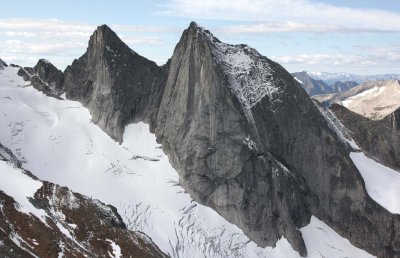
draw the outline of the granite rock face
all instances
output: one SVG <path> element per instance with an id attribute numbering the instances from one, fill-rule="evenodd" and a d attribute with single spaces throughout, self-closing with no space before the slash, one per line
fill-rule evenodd
<path id="1" fill-rule="evenodd" d="M 119 38 L 109 27 L 103 25 L 98 27 L 94 34 L 90 37 L 89 45 L 85 54 L 66 68 L 65 73 L 64 85 L 67 98 L 82 102 L 91 112 L 94 122 L 100 126 L 105 132 L 118 141 L 122 141 L 122 136 L 125 125 L 131 122 L 145 120 L 149 115 L 154 103 L 158 101 L 157 96 L 159 96 L 158 78 L 161 78 L 162 69 L 153 62 L 139 55 L 132 50 L 124 43 Z"/>
<path id="2" fill-rule="evenodd" d="M 193 23 L 184 33 L 174 52 L 170 65 L 164 92 L 154 125 L 156 135 L 169 157 L 171 162 L 180 174 L 180 182 L 195 200 L 212 207 L 226 218 L 244 230 L 248 236 L 261 245 L 273 245 L 283 235 L 288 238 L 292 245 L 304 255 L 306 251 L 300 232 L 296 229 L 308 223 L 310 215 L 309 205 L 306 200 L 307 185 L 302 188 L 297 187 L 302 178 L 293 175 L 277 160 L 260 145 L 255 124 L 249 122 L 249 107 L 244 107 L 243 99 L 248 102 L 259 97 L 256 92 L 241 92 L 243 100 L 238 98 L 235 92 L 230 87 L 230 80 L 234 80 L 231 74 L 227 74 L 223 66 L 228 64 L 217 63 L 219 49 L 214 44 L 223 44 L 210 37 Z M 253 53 L 262 68 L 268 61 L 260 55 Z M 239 55 L 255 50 L 242 46 Z M 224 45 L 220 46 L 228 52 L 236 50 Z M 256 76 L 258 76 L 257 70 L 252 70 Z M 243 76 L 243 83 L 248 79 Z M 233 58 L 237 53 L 231 53 Z"/>
<path id="3" fill-rule="evenodd" d="M 127 123 L 138 121 L 148 122 L 171 162 L 180 175 L 180 182 L 196 201 L 212 207 L 224 217 L 244 230 L 249 237 L 261 246 L 274 245 L 283 235 L 302 256 L 307 253 L 299 228 L 309 223 L 311 215 L 315 215 L 357 246 L 381 257 L 400 257 L 400 216 L 391 214 L 376 203 L 367 195 L 362 178 L 349 157 L 349 148 L 341 140 L 298 82 L 283 68 L 246 45 L 229 45 L 221 42 L 208 31 L 192 23 L 180 39 L 169 62 L 162 68 L 133 52 L 107 26 L 100 26 L 92 36 L 86 53 L 65 70 L 64 87 L 68 98 L 81 101 L 92 113 L 93 121 L 116 140 L 121 140 L 124 128 Z"/>
<path id="4" fill-rule="evenodd" d="M 36 65 L 32 68 L 28 67 L 20 68 L 18 75 L 22 76 L 26 81 L 30 81 L 33 87 L 49 96 L 60 98 L 60 96 L 64 91 L 63 86 L 64 76 L 63 72 L 59 70 L 52 64 L 48 61 L 44 59 L 40 59 Z"/>
<path id="5" fill-rule="evenodd" d="M 395 111 L 388 115 L 384 118 L 383 119 L 388 126 L 391 127 L 394 132 L 400 132 L 400 108 L 399 108 L 395 110 Z"/>
<path id="6" fill-rule="evenodd" d="M 398 170 L 400 170 L 400 133 L 398 121 L 400 113 L 399 109 L 382 120 L 372 120 L 349 110 L 344 106 L 337 104 L 332 104 L 329 108 L 348 130 L 353 138 L 367 154 L 369 156 L 377 160 L 386 165 Z"/>

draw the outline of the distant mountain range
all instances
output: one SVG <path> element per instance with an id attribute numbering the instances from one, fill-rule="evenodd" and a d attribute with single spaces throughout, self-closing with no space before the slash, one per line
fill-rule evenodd
<path id="1" fill-rule="evenodd" d="M 390 80 L 369 82 L 365 82 L 345 92 L 339 93 L 315 95 L 312 97 L 320 102 L 325 106 L 328 106 L 334 103 L 338 103 L 346 107 L 352 111 L 370 119 L 380 120 L 400 107 L 400 81 L 395 79 Z"/>
<path id="2" fill-rule="evenodd" d="M 347 73 L 338 73 L 316 72 L 311 72 L 303 71 L 301 72 L 292 73 L 293 76 L 299 81 L 310 96 L 322 94 L 339 93 L 347 91 L 360 84 L 366 82 L 380 81 L 383 80 L 400 79 L 400 74 L 389 74 L 367 75 L 358 75 Z"/>
<path id="3" fill-rule="evenodd" d="M 346 91 L 358 85 L 358 83 L 353 81 L 335 81 L 334 83 L 330 84 L 322 80 L 313 77 L 307 72 L 303 71 L 303 72 L 292 73 L 296 80 L 300 83 L 310 96 L 321 94 L 337 93 L 341 92 Z"/>
<path id="4" fill-rule="evenodd" d="M 330 85 L 335 83 L 336 82 L 342 82 L 351 81 L 355 82 L 359 84 L 364 82 L 373 81 L 385 80 L 396 79 L 400 79 L 400 74 L 387 74 L 365 75 L 359 75 L 348 73 L 339 73 L 317 72 L 306 72 L 310 75 L 309 76 L 316 80 L 321 80 L 325 82 Z"/>

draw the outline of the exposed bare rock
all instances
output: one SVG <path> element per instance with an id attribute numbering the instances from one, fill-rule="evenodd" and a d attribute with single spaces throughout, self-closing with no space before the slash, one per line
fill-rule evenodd
<path id="1" fill-rule="evenodd" d="M 351 111 L 339 104 L 332 104 L 329 109 L 335 114 L 350 132 L 352 137 L 357 143 L 370 157 L 398 170 L 400 170 L 400 132 L 398 123 L 399 115 L 399 110 L 389 115 L 383 120 L 372 120 Z"/>
<path id="2" fill-rule="evenodd" d="M 33 68 L 27 67 L 22 68 L 21 66 L 17 74 L 23 77 L 25 81 L 30 81 L 33 87 L 49 96 L 59 98 L 62 93 L 64 93 L 63 84 L 64 78 L 64 74 L 48 61 L 44 59 L 40 59 L 36 65 Z"/>
<path id="3" fill-rule="evenodd" d="M 355 87 L 350 90 L 341 93 L 320 95 L 313 96 L 313 98 L 317 100 L 327 107 L 331 104 L 336 103 L 343 105 L 354 112 L 374 120 L 380 120 L 400 107 L 400 81 L 394 78 L 393 80 L 366 82 Z"/>
<path id="4" fill-rule="evenodd" d="M 400 132 L 400 108 L 398 108 L 392 113 L 388 115 L 382 119 L 388 126 L 392 128 L 394 132 Z"/>
<path id="5" fill-rule="evenodd" d="M 121 141 L 124 128 L 126 124 L 136 121 L 141 121 L 151 114 L 154 104 L 160 101 L 158 99 L 159 94 L 158 79 L 162 77 L 162 69 L 153 62 L 141 56 L 132 50 L 124 43 L 119 38 L 108 26 L 103 25 L 98 27 L 94 34 L 90 37 L 89 45 L 85 54 L 81 57 L 73 62 L 65 71 L 65 79 L 64 84 L 67 98 L 80 101 L 90 110 L 94 121 L 98 125 L 117 141 Z"/>
<path id="6" fill-rule="evenodd" d="M 192 23 L 184 32 L 168 64 L 160 67 L 133 52 L 106 26 L 100 26 L 92 36 L 86 53 L 66 69 L 64 84 L 68 97 L 82 102 L 92 113 L 94 122 L 115 139 L 120 141 L 125 125 L 130 122 L 144 120 L 149 122 L 164 150 L 180 176 L 180 182 L 196 201 L 211 207 L 240 228 L 260 246 L 274 245 L 283 235 L 303 257 L 307 253 L 299 228 L 309 223 L 311 215 L 316 215 L 355 245 L 380 257 L 400 257 L 400 219 L 398 215 L 393 215 L 373 201 L 368 195 L 361 177 L 349 156 L 349 149 L 309 97 L 300 84 L 284 68 L 245 45 L 229 45 L 221 42 L 208 31 Z"/>
<path id="7" fill-rule="evenodd" d="M 115 252 L 119 253 L 124 257 L 166 257 L 147 236 L 139 232 L 133 232 L 128 230 L 114 207 L 105 204 L 97 200 L 73 192 L 66 188 L 47 182 L 41 182 L 42 186 L 36 192 L 33 197 L 29 200 L 37 210 L 45 214 L 45 217 L 39 217 L 35 214 L 21 211 L 17 202 L 10 196 L 0 190 L 0 257 L 108 257 Z M 9 162 L 11 166 L 20 167 L 21 164 L 9 150 L 0 145 L 0 160 Z M 32 177 L 29 171 L 19 168 L 25 174 Z M 39 181 L 34 176 L 32 180 Z"/>
<path id="8" fill-rule="evenodd" d="M 310 96 L 316 95 L 319 94 L 323 94 L 332 93 L 332 90 L 330 86 L 321 80 L 316 80 L 309 76 L 307 72 L 303 71 L 304 72 L 299 72 L 291 74 L 298 80 L 299 80 L 302 86 Z"/>
<path id="9" fill-rule="evenodd" d="M 1 58 L 0 60 L 0 70 L 3 69 L 3 68 L 8 66 Z"/>

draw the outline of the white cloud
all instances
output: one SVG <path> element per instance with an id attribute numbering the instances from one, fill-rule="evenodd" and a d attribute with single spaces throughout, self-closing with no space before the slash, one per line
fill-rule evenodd
<path id="1" fill-rule="evenodd" d="M 13 62 L 25 66 L 34 65 L 39 58 L 46 58 L 62 69 L 67 65 L 71 63 L 73 59 L 77 58 L 83 54 L 86 48 L 90 36 L 98 26 L 96 25 L 87 23 L 69 22 L 63 21 L 56 19 L 39 19 L 17 18 L 10 18 L 8 19 L 0 19 L 0 57 L 9 62 Z M 119 35 L 124 42 L 132 47 L 152 45 L 159 45 L 163 42 L 162 38 L 152 35 L 155 33 L 161 33 L 175 30 L 177 28 L 137 25 L 120 25 L 117 24 L 109 26 L 118 33 L 124 33 Z"/>
<path id="2" fill-rule="evenodd" d="M 35 19 L 13 18 L 7 19 L 0 19 L 0 29 L 5 29 L 18 30 L 16 29 L 25 30 L 37 30 L 46 31 L 69 32 L 90 32 L 94 30 L 96 26 L 88 24 L 83 23 L 69 22 L 64 22 L 57 19 L 48 19 L 44 20 L 40 19 Z"/>
<path id="3" fill-rule="evenodd" d="M 31 54 L 52 55 L 63 54 L 63 51 L 70 49 L 75 50 L 73 49 L 82 48 L 86 46 L 85 42 L 76 42 L 72 41 L 58 42 L 54 42 L 50 43 L 46 42 L 29 42 L 27 43 L 21 40 L 7 40 L 3 41 L 0 41 L 1 48 L 7 49 L 7 52 L 16 54 L 19 53 L 23 53 L 28 55 Z"/>
<path id="4" fill-rule="evenodd" d="M 80 35 L 85 35 L 94 31 L 99 24 L 93 24 L 74 22 L 69 22 L 63 21 L 56 19 L 38 19 L 16 18 L 10 18 L 8 19 L 0 19 L 0 29 L 11 30 L 37 30 L 44 31 L 48 33 L 53 32 L 62 33 L 66 33 Z M 176 31 L 177 28 L 157 26 L 135 25 L 129 25 L 113 24 L 109 25 L 112 29 L 121 32 L 167 32 Z"/>
<path id="5" fill-rule="evenodd" d="M 359 31 L 400 31 L 400 14 L 388 11 L 348 8 L 319 3 L 307 0 L 222 0 L 218 1 L 212 0 L 170 0 L 168 3 L 163 5 L 164 10 L 160 13 L 165 15 L 178 16 L 200 19 L 250 21 L 263 22 L 263 24 L 250 27 L 236 27 L 244 32 L 253 31 L 281 31 L 293 31 L 297 30 L 304 31 L 334 31 L 338 32 L 348 30 Z"/>
<path id="6" fill-rule="evenodd" d="M 124 37 L 126 36 L 120 38 L 126 43 L 126 44 L 135 46 L 136 45 L 146 44 L 157 45 L 161 44 L 163 42 L 161 38 L 157 37 Z"/>
<path id="7" fill-rule="evenodd" d="M 222 29 L 224 32 L 231 33 L 257 33 L 280 32 L 304 32 L 327 33 L 380 33 L 391 32 L 384 29 L 380 29 L 356 28 L 357 27 L 352 28 L 335 25 L 327 24 L 310 24 L 287 21 L 288 22 L 276 23 L 262 23 L 241 25 L 231 26 L 227 26 Z"/>
<path id="8" fill-rule="evenodd" d="M 279 63 L 286 65 L 308 66 L 309 65 L 319 65 L 348 66 L 348 65 L 365 66 L 366 67 L 375 65 L 384 66 L 397 66 L 400 62 L 400 48 L 394 46 L 385 48 L 368 47 L 369 51 L 364 54 L 308 54 L 294 55 L 272 56 L 271 59 Z"/>
<path id="9" fill-rule="evenodd" d="M 33 37 L 37 37 L 38 35 L 36 33 L 24 31 L 7 31 L 5 32 L 0 32 L 0 35 L 3 35 L 9 37 L 16 37 L 14 36 L 23 37 L 29 37 L 27 38 Z"/>

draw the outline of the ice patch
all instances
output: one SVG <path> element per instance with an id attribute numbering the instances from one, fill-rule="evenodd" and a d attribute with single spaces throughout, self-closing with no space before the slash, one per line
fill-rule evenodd
<path id="1" fill-rule="evenodd" d="M 209 31 L 199 28 L 199 32 L 213 43 L 212 52 L 225 71 L 228 75 L 229 83 L 231 89 L 238 98 L 245 108 L 251 108 L 267 95 L 271 100 L 274 94 L 278 92 L 279 88 L 273 83 L 273 71 L 265 57 L 261 55 L 254 49 L 245 45 L 232 45 L 221 42 L 214 37 Z"/>

